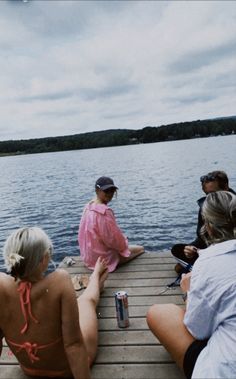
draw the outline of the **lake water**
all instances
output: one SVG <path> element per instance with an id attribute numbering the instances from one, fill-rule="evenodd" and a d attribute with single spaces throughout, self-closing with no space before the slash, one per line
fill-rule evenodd
<path id="1" fill-rule="evenodd" d="M 53 241 L 55 250 L 55 260 L 58 264 L 66 255 L 74 255 L 79 254 L 77 242 L 77 231 L 84 205 L 94 196 L 94 183 L 97 178 L 104 175 L 112 177 L 119 188 L 118 195 L 110 204 L 114 211 L 119 225 L 129 239 L 130 245 L 135 243 L 144 245 L 146 250 L 158 252 L 169 250 L 174 243 L 183 241 L 190 242 L 195 236 L 198 207 L 195 201 L 203 195 L 200 184 L 199 177 L 207 172 L 219 169 L 226 171 L 229 177 L 231 187 L 236 189 L 236 135 L 187 140 L 96 149 L 4 157 L 0 158 L 1 181 L 0 186 L 0 249 L 1 254 L 4 242 L 11 231 L 23 226 L 40 226 L 47 232 Z M 3 261 L 0 253 L 0 270 L 3 270 Z"/>

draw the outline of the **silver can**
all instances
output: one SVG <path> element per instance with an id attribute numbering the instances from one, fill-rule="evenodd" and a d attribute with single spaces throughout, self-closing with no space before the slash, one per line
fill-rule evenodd
<path id="1" fill-rule="evenodd" d="M 119 291 L 115 293 L 115 297 L 116 311 L 118 327 L 121 328 L 125 328 L 129 326 L 129 321 L 128 302 L 128 294 L 124 291 Z"/>

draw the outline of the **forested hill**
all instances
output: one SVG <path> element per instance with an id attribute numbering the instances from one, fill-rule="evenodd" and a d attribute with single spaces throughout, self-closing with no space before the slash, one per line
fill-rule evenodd
<path id="1" fill-rule="evenodd" d="M 177 140 L 222 135 L 236 134 L 236 117 L 227 117 L 225 118 L 206 120 L 200 120 L 189 122 L 184 122 L 154 127 L 148 126 L 142 129 L 136 130 L 130 130 L 124 129 L 100 131 L 66 136 L 42 138 L 36 139 L 0 141 L 0 155 L 25 154 L 61 151 L 93 148 L 134 144 L 141 143 L 146 143 Z"/>

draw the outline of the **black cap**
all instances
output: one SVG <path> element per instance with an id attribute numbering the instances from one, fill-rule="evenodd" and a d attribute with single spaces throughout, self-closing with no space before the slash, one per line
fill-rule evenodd
<path id="1" fill-rule="evenodd" d="M 117 185 L 116 187 L 112 179 L 108 177 L 103 176 L 98 179 L 97 180 L 95 184 L 95 187 L 101 189 L 102 191 L 106 190 L 110 188 L 118 189 Z"/>

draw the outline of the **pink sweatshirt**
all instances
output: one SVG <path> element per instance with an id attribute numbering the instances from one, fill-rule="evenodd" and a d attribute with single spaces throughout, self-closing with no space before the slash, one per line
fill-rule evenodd
<path id="1" fill-rule="evenodd" d="M 119 255 L 127 257 L 131 254 L 128 248 L 128 241 L 121 231 L 116 222 L 112 209 L 104 204 L 96 204 L 92 202 L 85 206 L 79 227 L 78 240 L 80 249 L 81 257 L 88 268 L 93 269 L 99 256 L 106 258 L 109 272 L 111 272 L 115 270 L 119 262 Z"/>

